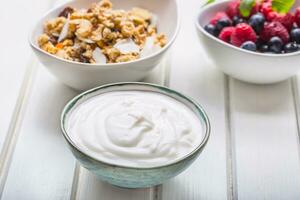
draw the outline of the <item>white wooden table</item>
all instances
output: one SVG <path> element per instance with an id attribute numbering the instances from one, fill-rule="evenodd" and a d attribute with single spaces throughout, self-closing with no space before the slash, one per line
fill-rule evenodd
<path id="1" fill-rule="evenodd" d="M 218 71 L 207 57 L 196 36 L 194 25 L 194 15 L 204 2 L 203 0 L 179 0 L 182 15 L 182 27 L 170 57 L 155 73 L 147 81 L 165 84 L 192 97 L 201 103 L 211 118 L 212 130 L 209 142 L 203 153 L 191 167 L 182 174 L 160 186 L 148 189 L 130 190 L 113 187 L 98 180 L 91 174 L 77 165 L 75 160 L 66 146 L 60 131 L 59 122 L 60 113 L 66 102 L 76 95 L 76 92 L 60 83 L 38 63 L 27 42 L 27 36 L 30 25 L 48 9 L 56 4 L 55 0 L 28 0 L 24 1 L 4 1 L 0 7 L 1 37 L 0 62 L 0 90 L 2 94 L 0 100 L 0 200 L 54 200 L 58 199 L 109 200 L 220 200 L 226 199 L 255 200 L 300 200 L 300 162 L 299 158 L 300 106 L 300 78 L 295 77 L 291 79 L 277 84 L 264 86 L 252 85 L 235 80 Z M 171 66 L 171 73 L 167 68 Z"/>

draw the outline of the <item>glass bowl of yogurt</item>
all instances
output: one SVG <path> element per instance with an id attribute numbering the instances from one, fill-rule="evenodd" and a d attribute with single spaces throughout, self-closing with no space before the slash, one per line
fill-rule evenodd
<path id="1" fill-rule="evenodd" d="M 168 88 L 153 84 L 128 82 L 111 84 L 95 88 L 78 95 L 67 104 L 62 112 L 61 121 L 62 132 L 72 152 L 82 166 L 92 172 L 102 180 L 117 186 L 129 188 L 143 188 L 160 184 L 184 171 L 199 155 L 207 143 L 210 133 L 210 125 L 209 120 L 204 110 L 198 103 L 182 94 Z"/>

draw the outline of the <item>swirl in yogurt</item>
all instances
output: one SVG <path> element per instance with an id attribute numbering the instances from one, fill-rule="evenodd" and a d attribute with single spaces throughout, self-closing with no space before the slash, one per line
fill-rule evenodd
<path id="1" fill-rule="evenodd" d="M 118 91 L 114 92 L 109 92 L 92 97 L 77 105 L 68 116 L 66 129 L 72 141 L 85 153 L 99 160 L 113 164 L 134 167 L 155 167 L 173 162 L 183 157 L 194 150 L 201 142 L 203 137 L 203 132 L 201 123 L 194 112 L 184 104 L 171 97 L 156 92 L 136 91 Z"/>

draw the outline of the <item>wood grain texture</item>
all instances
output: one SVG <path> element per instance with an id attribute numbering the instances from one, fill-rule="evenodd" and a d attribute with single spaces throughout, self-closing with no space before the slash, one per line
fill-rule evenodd
<path id="1" fill-rule="evenodd" d="M 189 2 L 183 1 L 179 1 L 182 16 L 181 31 L 175 43 L 172 54 L 172 64 L 170 80 L 170 86 L 175 89 L 184 93 L 198 101 L 203 106 L 211 120 L 212 129 L 211 136 L 207 145 L 203 152 L 193 165 L 182 174 L 166 183 L 162 187 L 162 200 L 180 200 L 184 199 L 191 200 L 203 200 L 207 199 L 212 200 L 223 200 L 227 198 L 227 194 L 226 155 L 226 132 L 224 102 L 224 76 L 220 71 L 216 70 L 206 55 L 198 40 L 194 25 L 194 15 L 189 13 L 197 13 L 204 1 L 198 1 L 194 0 Z"/>
<path id="2" fill-rule="evenodd" d="M 231 98 L 231 120 L 233 129 L 233 143 L 235 147 L 237 187 L 239 200 L 261 200 L 266 199 L 279 200 L 284 199 L 295 200 L 300 199 L 300 170 L 297 122 L 295 115 L 295 111 L 290 81 L 281 82 L 277 84 L 262 86 L 243 83 L 232 78 L 230 82 Z"/>

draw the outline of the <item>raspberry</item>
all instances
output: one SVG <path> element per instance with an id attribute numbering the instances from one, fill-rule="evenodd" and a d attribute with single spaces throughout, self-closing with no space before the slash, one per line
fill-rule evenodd
<path id="1" fill-rule="evenodd" d="M 240 1 L 238 0 L 234 0 L 230 2 L 227 7 L 226 12 L 229 17 L 233 18 L 235 16 L 239 16 L 239 11 Z"/>
<path id="2" fill-rule="evenodd" d="M 274 19 L 279 17 L 279 14 L 277 12 L 273 11 L 272 11 L 268 13 L 267 13 L 266 17 L 267 21 L 269 21 L 270 22 L 274 20 Z"/>
<path id="3" fill-rule="evenodd" d="M 276 22 L 267 23 L 265 24 L 263 29 L 260 35 L 260 37 L 263 41 L 268 42 L 272 37 L 277 36 L 281 38 L 284 43 L 287 43 L 289 40 L 289 34 L 286 28 L 280 23 L 275 21 Z"/>
<path id="4" fill-rule="evenodd" d="M 249 25 L 245 23 L 242 23 L 237 25 L 235 30 L 233 32 L 231 36 L 231 43 L 236 46 L 240 47 L 244 42 L 249 41 L 256 42 L 256 34 L 252 27 Z"/>
<path id="5" fill-rule="evenodd" d="M 265 2 L 261 4 L 260 11 L 265 17 L 267 17 L 269 13 L 273 11 L 272 9 L 272 5 L 270 1 L 266 2 Z"/>
<path id="6" fill-rule="evenodd" d="M 297 24 L 299 28 L 300 26 L 300 7 L 298 7 L 295 14 L 295 21 Z"/>
<path id="7" fill-rule="evenodd" d="M 225 42 L 228 42 L 229 43 L 231 39 L 231 36 L 233 32 L 235 29 L 235 27 L 225 27 L 221 32 L 219 35 L 219 39 L 220 39 Z"/>
<path id="8" fill-rule="evenodd" d="M 242 1 L 238 0 L 234 0 L 230 2 L 227 7 L 226 12 L 229 17 L 232 18 L 235 16 L 241 16 L 239 9 L 240 3 Z M 259 2 L 257 1 L 255 5 L 252 9 L 249 17 L 258 12 L 259 12 Z"/>
<path id="9" fill-rule="evenodd" d="M 221 19 L 222 18 L 224 18 L 229 19 L 228 15 L 224 12 L 219 12 L 210 20 L 210 24 L 216 25 L 217 21 Z"/>
<path id="10" fill-rule="evenodd" d="M 279 14 L 271 21 L 275 21 L 279 22 L 289 31 L 291 30 L 295 21 L 295 18 L 293 14 L 289 13 L 288 13 L 284 15 L 280 14 Z"/>

